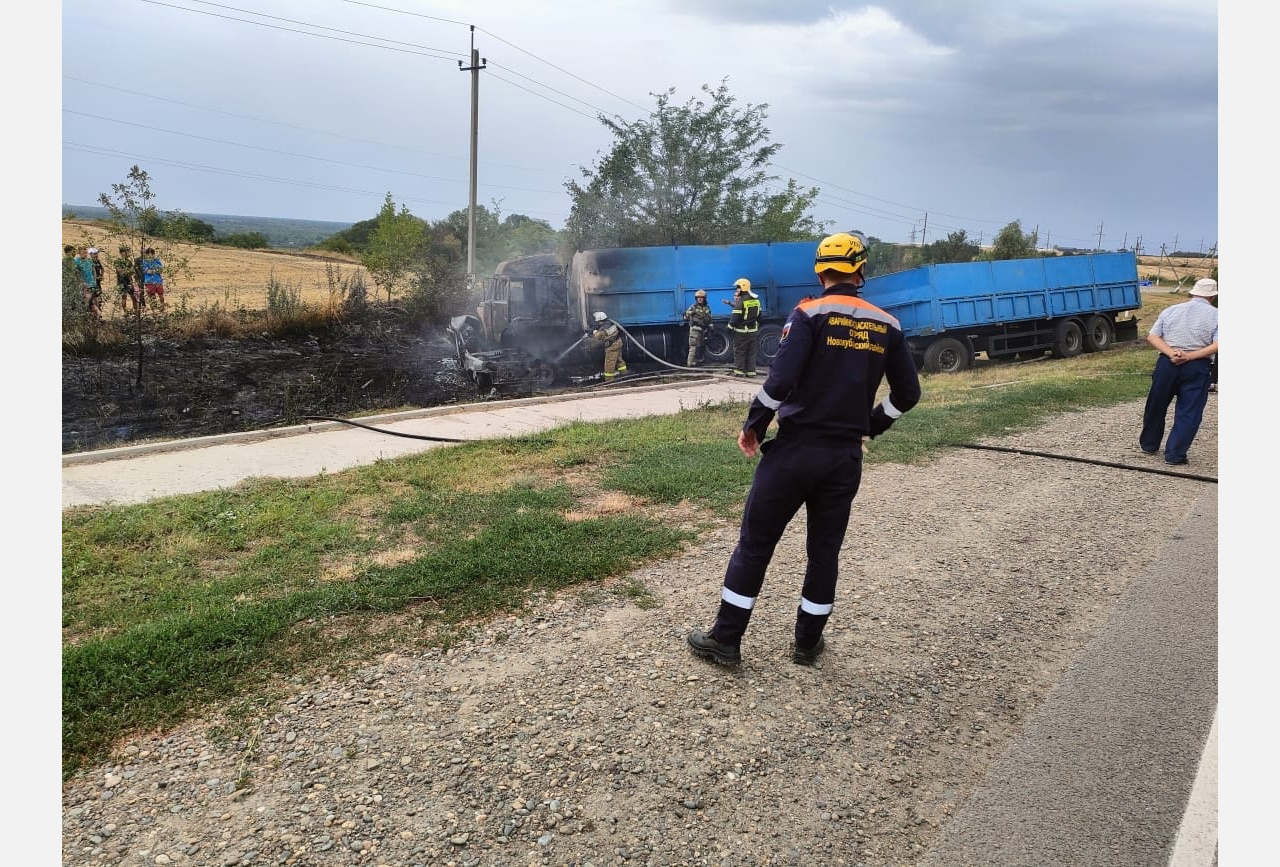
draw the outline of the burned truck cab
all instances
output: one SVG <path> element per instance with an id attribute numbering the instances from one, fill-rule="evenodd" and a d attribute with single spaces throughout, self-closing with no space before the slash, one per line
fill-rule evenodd
<path id="1" fill-rule="evenodd" d="M 483 298 L 476 310 L 483 334 L 493 344 L 503 347 L 521 346 L 539 354 L 536 345 L 544 342 L 540 337 L 552 340 L 549 348 L 558 351 L 569 328 L 566 280 L 563 269 L 553 255 L 543 254 L 501 262 L 492 277 L 485 279 Z"/>
<path id="2" fill-rule="evenodd" d="M 517 393 L 548 386 L 556 379 L 556 369 L 548 360 L 555 358 L 581 334 L 571 327 L 564 270 L 554 255 L 540 254 L 501 262 L 491 277 L 484 279 L 482 296 L 474 316 L 459 316 L 450 321 L 450 329 L 457 343 L 460 364 L 475 380 L 481 392 Z"/>

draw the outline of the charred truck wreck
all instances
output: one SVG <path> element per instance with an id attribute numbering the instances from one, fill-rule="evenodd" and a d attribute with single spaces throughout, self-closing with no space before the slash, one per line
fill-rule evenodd
<path id="1" fill-rule="evenodd" d="M 822 292 L 814 271 L 814 242 L 597 249 L 576 252 L 566 270 L 550 253 L 503 261 L 486 281 L 475 315 L 456 316 L 449 322 L 461 365 L 483 394 L 529 392 L 600 371 L 601 346 L 589 337 L 595 312 L 602 312 L 625 330 L 624 358 L 634 362 L 649 357 L 682 370 L 688 346 L 687 327 L 681 318 L 699 289 L 706 291 L 712 311 L 727 311 L 737 278 L 746 277 L 762 301 L 757 358 L 766 367 L 776 354 L 786 318 L 797 303 Z M 919 367 L 927 373 L 956 372 L 971 368 L 977 351 L 992 359 L 1050 354 L 1062 358 L 1109 348 L 1116 341 L 1137 338 L 1137 321 L 1132 314 L 1142 306 L 1135 254 L 1126 252 L 930 265 L 880 276 L 870 276 L 861 294 L 899 319 Z M 732 347 L 724 315 L 705 339 L 705 366 L 714 368 L 732 363 Z"/>

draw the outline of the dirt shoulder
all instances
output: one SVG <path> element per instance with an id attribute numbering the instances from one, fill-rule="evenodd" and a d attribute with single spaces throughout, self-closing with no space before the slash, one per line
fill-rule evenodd
<path id="1" fill-rule="evenodd" d="M 111 762 L 87 769 L 63 785 L 64 863 L 95 864 L 864 864 L 916 864 L 1111 611 L 1128 584 L 1148 566 L 1207 482 L 1164 475 L 1165 465 L 1137 450 L 1140 402 L 1064 416 L 997 445 L 1099 461 L 1080 463 L 996 451 L 954 449 L 926 467 L 869 466 L 843 551 L 841 581 L 825 653 L 816 669 L 793 666 L 787 654 L 804 555 L 802 517 L 786 532 L 770 569 L 735 673 L 690 657 L 683 640 L 688 628 L 709 624 L 737 526 L 704 526 L 702 541 L 681 556 L 632 573 L 659 603 L 651 608 L 599 589 L 531 600 L 525 612 L 482 624 L 447 652 L 402 645 L 345 677 L 292 680 L 246 723 L 220 714 L 124 743 Z M 1213 396 L 1185 471 L 1217 476 L 1217 396 Z"/>

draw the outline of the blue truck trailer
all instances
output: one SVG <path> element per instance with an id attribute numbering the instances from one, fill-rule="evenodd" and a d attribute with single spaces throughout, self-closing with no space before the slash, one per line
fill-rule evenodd
<path id="1" fill-rule="evenodd" d="M 1116 340 L 1131 340 L 1137 337 L 1137 320 L 1132 314 L 1142 306 L 1135 253 L 1121 252 L 930 265 L 870 278 L 862 293 L 865 298 L 898 318 L 922 370 L 929 373 L 962 371 L 971 367 L 977 351 L 992 359 L 1051 353 L 1056 357 L 1074 357 L 1082 352 L 1107 350 Z"/>
<path id="2" fill-rule="evenodd" d="M 598 310 L 620 324 L 631 338 L 623 351 L 630 360 L 650 356 L 682 366 L 687 350 L 687 327 L 681 318 L 699 290 L 705 290 L 717 323 L 706 339 L 706 363 L 714 367 L 732 362 L 732 346 L 726 326 L 735 279 L 746 277 L 762 301 L 758 358 L 766 366 L 776 354 L 784 322 L 797 303 L 822 292 L 813 269 L 815 242 L 596 249 L 576 252 L 566 269 L 549 253 L 502 262 L 485 284 L 476 313 L 451 320 L 461 363 L 484 392 L 545 386 L 594 362 L 582 339 Z M 1134 253 L 1117 253 L 934 265 L 869 278 L 862 295 L 899 318 L 919 366 L 927 372 L 955 372 L 971 367 L 977 351 L 994 358 L 1050 352 L 1061 358 L 1108 348 L 1115 340 L 1135 338 L 1137 324 L 1129 312 L 1141 306 Z"/>

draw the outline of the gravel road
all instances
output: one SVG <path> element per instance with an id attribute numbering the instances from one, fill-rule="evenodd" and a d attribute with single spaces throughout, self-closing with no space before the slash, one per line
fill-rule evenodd
<path id="1" fill-rule="evenodd" d="M 710 622 L 737 525 L 709 526 L 700 544 L 678 557 L 632 573 L 659 601 L 649 609 L 599 589 L 531 600 L 524 612 L 485 623 L 446 652 L 391 652 L 338 679 L 293 680 L 264 715 L 232 729 L 217 715 L 123 743 L 110 763 L 85 770 L 63 784 L 63 856 L 65 864 L 186 865 L 906 865 L 916 864 L 1107 615 L 1126 586 L 1147 565 L 1207 482 L 1161 474 L 1167 470 L 1217 477 L 1217 395 L 1213 395 L 1187 467 L 1169 468 L 1137 447 L 1141 402 L 1062 416 L 1039 429 L 989 443 L 1152 469 L 1152 473 L 989 450 L 954 449 L 927 466 L 870 465 L 851 520 L 827 651 L 814 669 L 795 666 L 787 654 L 803 559 L 803 522 L 798 518 L 780 545 L 743 647 L 744 664 L 733 672 L 690 656 L 683 635 Z"/>

